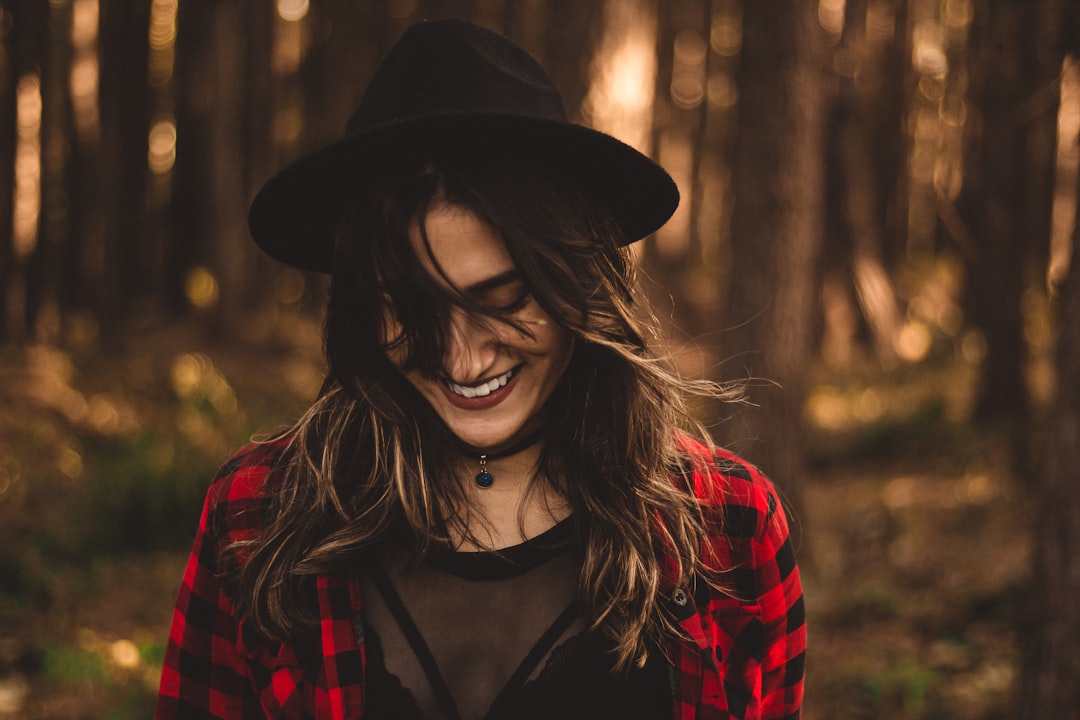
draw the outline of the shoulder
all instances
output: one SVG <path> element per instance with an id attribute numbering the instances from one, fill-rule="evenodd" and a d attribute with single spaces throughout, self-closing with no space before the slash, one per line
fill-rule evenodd
<path id="1" fill-rule="evenodd" d="M 706 569 L 719 573 L 726 590 L 722 593 L 744 603 L 764 603 L 770 612 L 786 612 L 801 595 L 794 552 L 786 513 L 775 487 L 754 465 L 727 450 L 693 440 L 684 447 L 689 459 L 689 470 L 683 473 L 690 480 L 703 522 L 702 557 Z"/>
<path id="2" fill-rule="evenodd" d="M 204 514 L 205 527 L 224 545 L 249 539 L 261 529 L 267 498 L 264 488 L 271 471 L 279 465 L 290 440 L 290 436 L 281 436 L 269 441 L 252 443 L 240 450 L 219 468 L 207 492 Z"/>
<path id="3" fill-rule="evenodd" d="M 736 537 L 760 537 L 771 523 L 783 514 L 775 486 L 757 467 L 730 451 L 693 438 L 683 437 L 678 441 L 685 460 L 682 472 L 687 491 L 692 493 L 704 515 L 708 531 Z"/>

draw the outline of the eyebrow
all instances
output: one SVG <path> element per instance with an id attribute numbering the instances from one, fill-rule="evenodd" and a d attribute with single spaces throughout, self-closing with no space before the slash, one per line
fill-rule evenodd
<path id="1" fill-rule="evenodd" d="M 462 293 L 470 295 L 477 295 L 489 290 L 506 285 L 513 282 L 520 281 L 522 278 L 520 271 L 514 268 L 477 282 L 470 285 L 462 289 Z"/>

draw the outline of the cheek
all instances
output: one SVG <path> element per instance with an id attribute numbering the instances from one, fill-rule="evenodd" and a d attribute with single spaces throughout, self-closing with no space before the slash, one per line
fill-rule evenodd
<path id="1" fill-rule="evenodd" d="M 574 336 L 564 329 L 550 322 L 543 334 L 538 336 L 538 340 L 542 340 L 551 367 L 552 381 L 558 381 L 569 364 L 574 349 Z"/>

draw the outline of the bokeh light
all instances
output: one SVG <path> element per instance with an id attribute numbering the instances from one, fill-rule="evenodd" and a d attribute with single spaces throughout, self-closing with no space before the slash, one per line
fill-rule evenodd
<path id="1" fill-rule="evenodd" d="M 297 22 L 303 19 L 309 13 L 310 6 L 309 0 L 278 0 L 276 8 L 280 18 L 288 22 Z"/>
<path id="2" fill-rule="evenodd" d="M 192 306 L 200 310 L 208 310 L 216 306 L 219 296 L 219 285 L 213 274 L 205 267 L 198 266 L 190 269 L 185 282 L 185 294 Z"/>
<path id="3" fill-rule="evenodd" d="M 42 170 L 41 147 L 42 101 L 40 78 L 36 73 L 28 73 L 19 80 L 16 90 L 16 131 L 14 203 L 13 208 L 12 245 L 16 259 L 24 259 L 33 251 L 38 239 L 38 224 L 41 208 L 41 188 Z"/>
<path id="4" fill-rule="evenodd" d="M 154 174 L 159 175 L 167 173 L 173 168 L 175 161 L 177 136 L 175 120 L 170 117 L 156 121 L 150 131 L 148 139 L 148 167 Z"/>

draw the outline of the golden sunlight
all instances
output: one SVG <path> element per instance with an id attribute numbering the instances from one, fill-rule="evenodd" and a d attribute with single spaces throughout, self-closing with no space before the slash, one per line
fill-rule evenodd
<path id="1" fill-rule="evenodd" d="M 310 8 L 309 0 L 278 0 L 277 5 L 277 12 L 281 19 L 290 22 L 296 22 L 302 20 L 307 14 Z"/>
<path id="2" fill-rule="evenodd" d="M 274 44 L 272 59 L 272 65 L 275 72 L 280 75 L 286 75 L 292 73 L 298 68 L 303 57 L 304 43 L 304 31 L 302 22 L 286 20 L 282 22 L 275 23 Z"/>
<path id="3" fill-rule="evenodd" d="M 1076 217 L 1078 174 L 1080 167 L 1080 60 L 1069 55 L 1064 62 L 1062 71 L 1057 134 L 1056 180 L 1053 203 L 1051 246 L 1047 274 L 1048 287 L 1055 288 L 1064 280 L 1072 259 L 1072 238 Z"/>
<path id="4" fill-rule="evenodd" d="M 818 20 L 820 25 L 829 35 L 834 36 L 834 39 L 838 38 L 843 32 L 846 7 L 846 0 L 819 0 L 818 7 Z"/>
<path id="5" fill-rule="evenodd" d="M 944 36 L 940 23 L 933 20 L 921 20 L 915 27 L 912 46 L 912 62 L 914 67 L 918 72 L 936 78 L 942 78 L 947 74 L 948 62 L 944 47 Z"/>
<path id="6" fill-rule="evenodd" d="M 583 104 L 583 114 L 587 122 L 595 128 L 608 133 L 638 149 L 647 152 L 652 125 L 652 107 L 655 91 L 656 61 L 655 51 L 656 19 L 647 2 L 641 0 L 609 1 L 605 3 L 604 33 L 591 68 L 589 90 Z"/>
<path id="7" fill-rule="evenodd" d="M 96 139 L 100 128 L 98 104 L 99 66 L 97 51 L 99 12 L 98 0 L 75 0 L 72 5 L 71 37 L 72 57 L 69 75 L 69 82 L 75 129 L 82 138 Z"/>
<path id="8" fill-rule="evenodd" d="M 219 288 L 217 280 L 209 270 L 203 267 L 195 267 L 188 273 L 185 283 L 185 294 L 190 303 L 199 310 L 207 310 L 215 306 L 219 297 Z"/>
<path id="9" fill-rule="evenodd" d="M 34 249 L 38 240 L 38 224 L 41 207 L 41 188 L 42 170 L 41 147 L 42 99 L 39 75 L 29 72 L 19 80 L 16 91 L 16 134 L 12 245 L 15 258 L 19 260 L 25 259 Z"/>
<path id="10" fill-rule="evenodd" d="M 708 46 L 701 34 L 695 31 L 683 31 L 675 38 L 671 88 L 671 98 L 675 105 L 684 109 L 691 109 L 699 106 L 705 96 L 705 80 Z"/>
<path id="11" fill-rule="evenodd" d="M 178 0 L 153 0 L 149 26 L 149 45 L 150 49 L 149 68 L 149 79 L 152 86 L 164 86 L 172 77 L 174 60 L 177 23 Z"/>
<path id="12" fill-rule="evenodd" d="M 148 167 L 155 175 L 161 175 L 169 172 L 174 166 L 176 155 L 176 149 L 177 133 L 174 119 L 170 116 L 154 123 L 149 133 L 148 140 Z"/>

